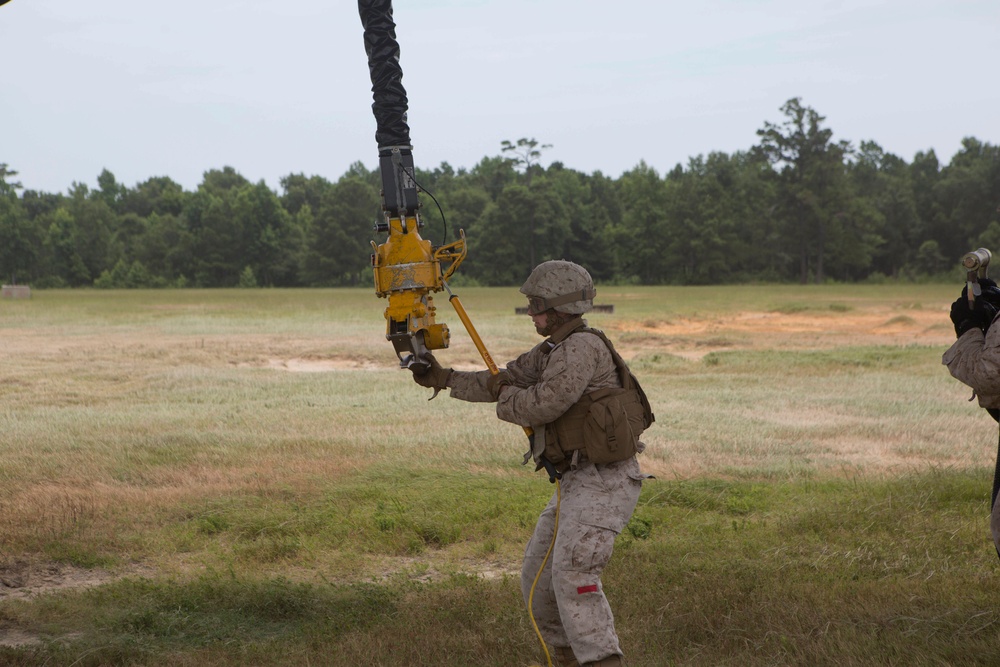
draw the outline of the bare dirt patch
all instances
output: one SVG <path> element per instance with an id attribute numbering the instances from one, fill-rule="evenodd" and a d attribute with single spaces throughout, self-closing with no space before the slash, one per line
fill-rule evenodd
<path id="1" fill-rule="evenodd" d="M 122 571 L 114 572 L 101 569 L 85 569 L 70 565 L 50 562 L 29 562 L 24 559 L 0 564 L 0 602 L 15 599 L 27 600 L 40 595 L 65 590 L 96 587 L 127 576 L 154 576 L 155 570 L 137 564 Z M 44 640 L 41 636 L 8 623 L 0 623 L 0 645 L 15 648 L 40 644 Z M 64 635 L 59 640 L 70 640 L 74 635 Z"/>
<path id="2" fill-rule="evenodd" d="M 310 358 L 292 358 L 288 359 L 272 358 L 268 359 L 262 364 L 256 364 L 240 363 L 240 367 L 254 366 L 291 372 L 306 373 L 350 371 L 362 371 L 385 370 L 388 366 L 371 360 L 341 357 L 324 359 Z"/>
<path id="3" fill-rule="evenodd" d="M 378 573 L 372 578 L 377 581 L 385 581 L 396 577 L 403 576 L 412 581 L 423 583 L 431 583 L 441 581 L 458 572 L 487 580 L 496 580 L 506 578 L 516 578 L 520 576 L 520 562 L 485 561 L 463 559 L 455 563 L 448 563 L 443 560 L 439 563 L 429 562 L 426 557 L 391 557 L 382 558 Z"/>
<path id="4" fill-rule="evenodd" d="M 115 573 L 100 569 L 86 569 L 66 564 L 52 563 L 31 563 L 27 561 L 19 560 L 14 562 L 0 565 L 0 600 L 9 599 L 26 599 L 45 593 L 66 589 L 84 588 L 98 586 L 126 576 L 143 575 L 147 570 L 139 565 L 124 571 Z"/>
<path id="5" fill-rule="evenodd" d="M 0 646 L 5 646 L 15 648 L 33 645 L 41 643 L 41 638 L 37 635 L 27 632 L 16 627 L 0 627 Z"/>
<path id="6" fill-rule="evenodd" d="M 729 349 L 811 349 L 850 345 L 950 345 L 954 334 L 944 308 L 901 308 L 888 305 L 864 305 L 842 312 L 815 309 L 789 313 L 747 310 L 718 315 L 678 317 L 667 320 L 613 320 L 603 325 L 610 333 L 622 332 L 628 335 L 614 341 L 625 358 L 653 349 L 696 360 L 712 352 Z M 6 356 L 42 363 L 85 356 L 90 363 L 192 365 L 226 364 L 232 367 L 254 369 L 263 368 L 297 373 L 394 371 L 399 363 L 388 344 L 377 334 L 362 340 L 335 340 L 304 336 L 258 335 L 189 337 L 174 335 L 156 335 L 151 338 L 148 331 L 126 330 L 58 336 L 47 330 L 0 330 L 5 342 Z M 446 355 L 454 368 L 476 371 L 485 367 L 476 352 L 459 333 Z M 499 364 L 505 360 L 493 341 L 485 341 Z"/>
<path id="7" fill-rule="evenodd" d="M 234 365 L 241 368 L 264 368 L 295 373 L 354 372 L 365 372 L 399 370 L 399 365 L 394 357 L 387 353 L 386 358 L 377 360 L 345 357 L 319 358 L 269 358 L 262 362 L 241 362 Z M 458 370 L 469 371 L 484 370 L 483 362 L 476 363 L 468 360 L 456 359 L 449 365 Z"/>
<path id="8" fill-rule="evenodd" d="M 99 569 L 91 570 L 59 563 L 34 563 L 23 560 L 0 564 L 0 601 L 15 599 L 25 600 L 37 596 L 62 590 L 88 588 L 102 585 L 128 575 L 145 573 L 145 569 L 138 567 L 129 572 L 115 573 Z M 0 624 L 0 646 L 9 646 L 14 648 L 42 643 L 42 638 L 36 634 L 9 624 Z M 71 636 L 65 636 L 61 638 L 70 640 Z"/>
<path id="9" fill-rule="evenodd" d="M 626 357 L 642 350 L 659 349 L 690 360 L 697 360 L 712 352 L 730 349 L 810 349 L 870 345 L 950 345 L 955 337 L 946 311 L 935 309 L 915 309 L 903 311 L 889 307 L 871 307 L 847 312 L 809 311 L 791 313 L 751 311 L 737 311 L 722 317 L 684 317 L 667 321 L 621 322 L 609 328 L 632 334 L 619 345 Z"/>

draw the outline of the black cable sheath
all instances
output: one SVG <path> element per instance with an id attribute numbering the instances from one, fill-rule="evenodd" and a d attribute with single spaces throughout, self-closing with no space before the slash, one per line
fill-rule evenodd
<path id="1" fill-rule="evenodd" d="M 407 119 L 408 100 L 402 82 L 402 72 L 399 62 L 399 45 L 396 39 L 391 0 L 359 0 L 358 5 L 364 32 L 365 49 L 368 56 L 374 102 L 372 106 L 377 126 L 375 138 L 380 150 L 390 147 L 410 147 L 410 140 Z"/>

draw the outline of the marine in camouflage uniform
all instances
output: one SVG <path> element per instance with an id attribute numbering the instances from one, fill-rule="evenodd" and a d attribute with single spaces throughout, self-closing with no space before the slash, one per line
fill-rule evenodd
<path id="1" fill-rule="evenodd" d="M 644 478 L 634 454 L 620 461 L 598 465 L 587 460 L 584 450 L 576 450 L 574 458 L 562 462 L 561 495 L 558 511 L 558 528 L 551 556 L 540 573 L 556 527 L 557 497 L 555 493 L 540 516 L 525 552 L 520 583 L 526 605 L 532 600 L 531 614 L 561 666 L 621 666 L 621 651 L 612 613 L 602 587 L 601 574 L 611 557 L 615 537 L 623 530 L 635 508 Z M 496 377 L 488 371 L 464 372 L 441 368 L 435 361 L 431 373 L 414 379 L 423 386 L 451 389 L 451 397 L 474 402 L 496 401 L 498 418 L 534 430 L 534 443 L 524 461 L 539 460 L 546 448 L 547 428 L 590 392 L 622 385 L 609 347 L 596 335 L 578 330 L 587 324 L 580 316 L 591 309 L 595 291 L 588 272 L 574 263 L 559 260 L 542 263 L 535 269 L 520 291 L 529 297 L 529 311 L 538 333 L 547 339 L 509 363 Z"/>
<path id="2" fill-rule="evenodd" d="M 1000 423 L 1000 327 L 994 324 L 1000 304 L 1000 291 L 994 281 L 985 278 L 981 279 L 982 295 L 975 300 L 974 306 L 969 306 L 966 289 L 952 305 L 951 316 L 958 340 L 944 353 L 942 360 L 953 377 L 972 388 L 979 405 Z M 996 502 L 1000 485 L 1000 442 L 998 451 L 991 497 L 991 512 L 990 527 L 997 553 L 1000 557 L 1000 505 Z"/>

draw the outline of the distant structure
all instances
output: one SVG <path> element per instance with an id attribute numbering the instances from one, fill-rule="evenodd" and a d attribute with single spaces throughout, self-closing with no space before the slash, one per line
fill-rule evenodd
<path id="1" fill-rule="evenodd" d="M 609 313 L 614 313 L 614 304 L 595 304 L 590 312 Z M 515 307 L 515 314 L 519 314 L 523 315 L 528 313 L 527 307 Z"/>
<path id="2" fill-rule="evenodd" d="M 0 288 L 0 297 L 7 299 L 31 299 L 31 291 L 29 286 L 23 285 L 3 285 Z"/>

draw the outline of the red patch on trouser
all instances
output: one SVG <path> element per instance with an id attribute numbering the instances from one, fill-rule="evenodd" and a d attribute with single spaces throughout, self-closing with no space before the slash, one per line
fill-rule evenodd
<path id="1" fill-rule="evenodd" d="M 598 591 L 598 587 L 596 584 L 594 585 L 581 586 L 577 588 L 577 594 L 593 593 Z"/>

